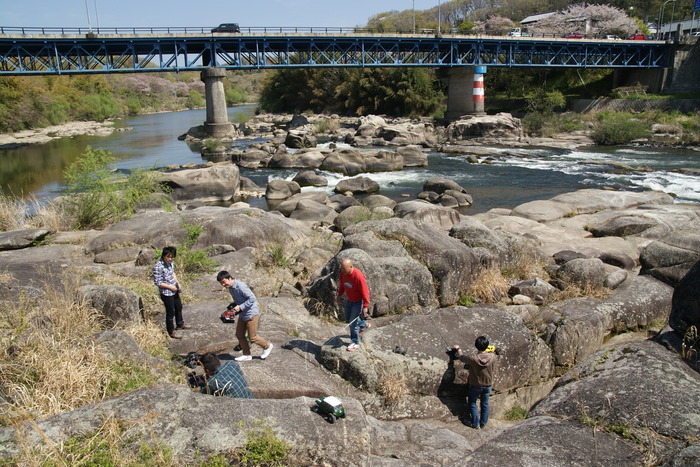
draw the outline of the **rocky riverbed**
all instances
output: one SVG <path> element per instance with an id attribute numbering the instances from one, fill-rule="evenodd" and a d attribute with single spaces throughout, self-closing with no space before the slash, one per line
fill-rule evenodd
<path id="1" fill-rule="evenodd" d="M 0 456 L 17 454 L 21 443 L 60 442 L 98 429 L 106 413 L 126 424 L 135 436 L 167 444 L 180 464 L 199 455 L 239 448 L 246 442 L 243 425 L 264 420 L 278 436 L 308 456 L 308 465 L 612 465 L 693 465 L 700 457 L 700 390 L 697 355 L 680 354 L 684 336 L 699 324 L 700 205 L 677 203 L 665 193 L 583 190 L 469 217 L 456 209 L 471 201 L 465 189 L 447 179 L 428 179 L 419 198 L 397 202 L 378 194 L 366 169 L 398 170 L 405 162 L 422 164 L 420 127 L 398 131 L 368 122 L 363 136 L 354 128 L 350 137 L 387 142 L 404 148 L 385 154 L 342 149 L 284 151 L 289 132 L 270 129 L 272 143 L 223 156 L 226 160 L 195 168 L 174 168 L 163 175 L 180 210 L 174 213 L 153 207 L 101 231 L 66 232 L 32 229 L 0 233 L 0 262 L 11 279 L 0 282 L 2 300 L 44 294 L 39 275 L 85 274 L 80 297 L 101 311 L 114 327 L 95 336 L 94 343 L 107 355 L 153 360 L 153 366 L 169 364 L 144 353 L 122 329 L 141 318 L 139 294 L 120 285 L 96 285 L 91 278 L 148 277 L 156 249 L 185 241 L 192 224 L 202 229 L 192 248 L 205 251 L 224 268 L 250 285 L 260 300 L 263 316 L 261 333 L 276 346 L 270 357 L 240 364 L 256 400 L 207 397 L 178 384 L 149 387 L 29 424 L 20 438 L 13 427 L 0 428 Z M 194 280 L 185 291 L 185 321 L 193 327 L 170 345 L 174 353 L 217 351 L 225 360 L 236 356 L 234 331 L 218 317 L 228 298 L 211 273 Z M 466 348 L 482 333 L 503 350 L 495 377 L 491 422 L 486 430 L 467 429 L 465 369 L 449 366 L 445 348 L 457 343 Z M 339 262 L 348 256 L 366 274 L 371 292 L 372 329 L 364 334 L 359 351 L 345 352 L 349 339 L 346 326 L 334 320 Z M 301 192 L 301 182 L 281 180 L 259 188 L 240 176 L 239 166 L 276 163 L 311 171 L 324 165 L 348 176 L 333 195 L 322 189 Z M 315 397 L 333 394 L 342 399 L 349 417 L 330 425 L 310 410 Z M 239 200 L 253 192 L 277 203 L 272 211 L 262 211 Z M 444 144 L 465 148 L 464 131 L 452 127 Z M 525 420 L 509 420 L 516 407 L 529 411 Z M 574 298 L 561 293 L 574 289 L 596 292 Z M 276 261 L 271 252 L 284 250 L 285 262 Z M 312 174 L 305 174 L 303 183 L 314 187 Z M 506 282 L 498 286 L 493 271 Z M 214 199 L 227 206 L 206 205 Z"/>

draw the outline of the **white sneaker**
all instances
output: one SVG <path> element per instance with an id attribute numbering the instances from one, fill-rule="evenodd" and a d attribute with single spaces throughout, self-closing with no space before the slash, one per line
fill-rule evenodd
<path id="1" fill-rule="evenodd" d="M 263 360 L 267 358 L 271 352 L 273 348 L 273 344 L 270 343 L 268 348 L 264 349 L 260 357 Z"/>
<path id="2" fill-rule="evenodd" d="M 348 346 L 346 349 L 348 351 L 353 351 L 359 348 L 359 345 L 357 344 L 353 343 L 349 345 Z"/>
<path id="3" fill-rule="evenodd" d="M 250 355 L 241 355 L 239 356 L 234 358 L 235 361 L 250 361 L 252 360 L 252 356 Z"/>

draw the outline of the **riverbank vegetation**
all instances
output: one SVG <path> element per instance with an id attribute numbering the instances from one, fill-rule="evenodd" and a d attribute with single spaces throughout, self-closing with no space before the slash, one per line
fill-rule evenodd
<path id="1" fill-rule="evenodd" d="M 204 107 L 204 84 L 196 72 L 176 73 L 144 73 L 136 74 L 18 77 L 0 77 L 0 132 L 5 133 L 62 124 L 71 121 L 100 120 L 138 114 L 199 108 Z M 230 72 L 223 83 L 228 106 L 256 101 L 263 72 L 241 72 Z"/>

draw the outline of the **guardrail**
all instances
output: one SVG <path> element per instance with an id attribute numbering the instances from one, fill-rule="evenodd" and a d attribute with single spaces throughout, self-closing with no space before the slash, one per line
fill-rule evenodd
<path id="1" fill-rule="evenodd" d="M 455 29 L 442 30 L 439 35 L 436 29 L 424 28 L 419 28 L 415 30 L 379 28 L 341 27 L 240 27 L 240 33 L 211 33 L 212 27 L 114 27 L 104 28 L 62 27 L 6 27 L 0 26 L 0 35 L 84 35 L 88 37 L 103 35 L 130 35 L 149 34 L 153 35 L 164 34 L 176 35 L 181 34 L 192 34 L 217 36 L 226 35 L 236 36 L 243 34 L 326 34 L 330 35 L 355 34 L 375 34 L 443 37 L 467 37 L 471 38 L 528 40 L 545 39 L 565 39 L 558 35 L 547 33 L 518 37 L 478 34 L 464 34 Z M 584 35 L 581 39 L 609 41 L 605 36 L 591 35 Z M 660 38 L 650 39 L 651 40 L 661 40 Z M 580 40 L 571 38 L 566 40 Z"/>
<path id="2" fill-rule="evenodd" d="M 6 27 L 0 26 L 0 34 L 9 34 L 34 35 L 38 34 L 55 35 L 107 34 L 212 34 L 212 27 L 105 27 L 98 28 L 68 27 Z M 266 33 L 308 33 L 323 34 L 376 33 L 412 33 L 412 31 L 347 27 L 240 27 L 240 33 L 214 33 L 219 34 Z M 415 31 L 418 34 L 433 34 L 435 29 L 423 29 Z"/>

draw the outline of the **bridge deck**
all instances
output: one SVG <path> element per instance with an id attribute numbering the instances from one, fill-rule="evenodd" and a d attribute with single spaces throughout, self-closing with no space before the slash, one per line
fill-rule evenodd
<path id="1" fill-rule="evenodd" d="M 450 35 L 437 37 L 424 34 L 383 34 L 347 32 L 314 33 L 289 31 L 239 34 L 214 34 L 196 31 L 171 33 L 161 31 L 132 34 L 74 34 L 21 34 L 0 29 L 0 63 L 0 75 L 63 74 L 200 70 L 213 66 L 231 69 L 294 68 L 309 67 L 385 67 L 400 66 L 445 67 L 482 65 L 500 67 L 651 68 L 667 67 L 670 63 L 671 45 L 660 41 L 635 41 L 546 38 L 518 38 Z"/>

